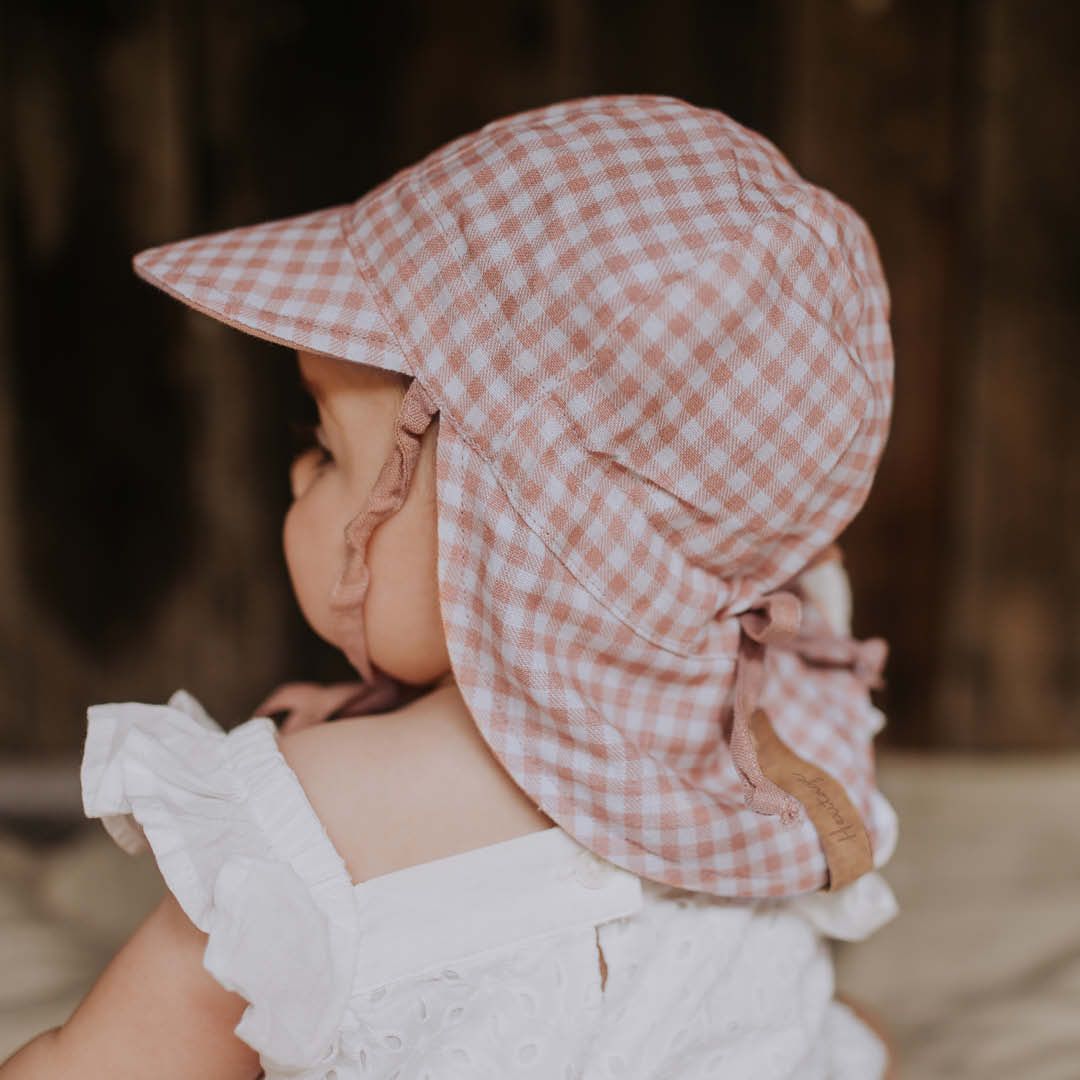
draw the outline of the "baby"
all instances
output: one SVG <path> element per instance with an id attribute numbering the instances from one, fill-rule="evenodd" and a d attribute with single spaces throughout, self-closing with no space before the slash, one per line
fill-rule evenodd
<path id="1" fill-rule="evenodd" d="M 853 640 L 836 538 L 863 505 L 887 436 L 893 386 L 887 291 L 870 234 L 851 208 L 800 178 L 774 146 L 722 114 L 666 97 L 628 95 L 574 100 L 506 118 L 448 144 L 349 205 L 152 249 L 135 259 L 139 274 L 201 312 L 291 349 L 320 416 L 312 444 L 295 459 L 282 541 L 303 617 L 357 669 L 357 684 L 283 686 L 227 733 L 183 690 L 166 705 L 114 704 L 90 708 L 82 774 L 85 807 L 127 851 L 151 850 L 169 890 L 65 1025 L 36 1039 L 0 1068 L 0 1077 L 396 1078 L 776 1078 L 874 1080 L 890 1068 L 884 1043 L 835 994 L 827 938 L 862 939 L 895 914 L 895 900 L 878 872 L 896 845 L 896 816 L 874 786 L 872 740 L 884 721 L 867 696 L 880 682 L 885 642 Z"/>

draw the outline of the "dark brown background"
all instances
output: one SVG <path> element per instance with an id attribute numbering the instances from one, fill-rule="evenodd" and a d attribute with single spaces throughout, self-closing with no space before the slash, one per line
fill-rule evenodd
<path id="1" fill-rule="evenodd" d="M 38 3 L 4 3 L 0 36 L 0 754 L 73 752 L 81 745 L 86 704 L 108 700 L 162 700 L 179 685 L 191 690 L 229 727 L 279 680 L 343 676 L 338 660 L 307 631 L 291 599 L 280 554 L 279 528 L 287 497 L 288 424 L 300 405 L 289 354 L 197 317 L 134 279 L 127 260 L 143 246 L 348 201 L 438 144 L 502 114 L 581 94 L 627 91 L 668 92 L 723 111 L 772 138 L 803 174 L 853 204 L 874 230 L 892 289 L 897 372 L 894 425 L 874 493 L 842 540 L 856 590 L 855 634 L 889 639 L 888 687 L 875 698 L 891 719 L 882 740 L 905 745 L 998 748 L 1080 746 L 1080 439 L 1075 288 L 1080 275 L 1075 84 L 1080 66 L 1076 6 L 1067 0 L 780 0 L 727 4 L 709 0 L 510 0 L 332 5 L 267 0 Z"/>

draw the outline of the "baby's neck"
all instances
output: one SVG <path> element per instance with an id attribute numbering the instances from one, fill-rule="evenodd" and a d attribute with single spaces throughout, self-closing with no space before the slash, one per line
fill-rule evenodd
<path id="1" fill-rule="evenodd" d="M 456 683 L 452 669 L 436 680 L 428 684 L 413 686 L 407 684 L 399 683 L 400 695 L 399 703 L 394 711 L 400 710 L 406 706 L 427 698 L 442 697 L 452 688 L 456 689 Z"/>

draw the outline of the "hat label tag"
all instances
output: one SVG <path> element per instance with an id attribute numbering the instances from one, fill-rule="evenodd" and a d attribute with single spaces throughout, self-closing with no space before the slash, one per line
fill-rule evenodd
<path id="1" fill-rule="evenodd" d="M 815 828 L 826 857 L 829 879 L 824 891 L 834 892 L 874 869 L 872 843 L 862 818 L 841 784 L 827 772 L 796 754 L 777 734 L 766 711 L 757 707 L 751 715 L 749 726 L 762 772 L 779 787 L 800 802 Z"/>

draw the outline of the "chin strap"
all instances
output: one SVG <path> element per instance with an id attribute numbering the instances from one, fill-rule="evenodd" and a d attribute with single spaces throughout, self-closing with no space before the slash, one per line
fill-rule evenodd
<path id="1" fill-rule="evenodd" d="M 346 556 L 343 570 L 331 594 L 330 606 L 337 620 L 338 645 L 366 684 L 379 681 L 368 657 L 363 612 L 370 576 L 366 561 L 366 551 L 369 539 L 376 526 L 400 508 L 407 495 L 421 447 L 421 438 L 439 409 L 415 377 L 407 388 L 395 419 L 394 446 L 386 459 L 364 506 L 349 523 L 345 531 Z"/>
<path id="2" fill-rule="evenodd" d="M 331 593 L 330 606 L 335 618 L 338 644 L 362 680 L 324 685 L 307 681 L 281 685 L 256 708 L 256 716 L 287 712 L 280 730 L 286 734 L 341 716 L 352 716 L 385 711 L 398 707 L 408 694 L 397 680 L 373 666 L 368 655 L 364 622 L 364 604 L 370 577 L 366 559 L 367 546 L 375 527 L 401 507 L 407 495 L 421 448 L 421 438 L 439 409 L 415 377 L 407 388 L 395 418 L 394 445 L 383 464 L 365 504 L 344 530 L 346 551 L 343 569 Z"/>
<path id="3" fill-rule="evenodd" d="M 789 589 L 779 589 L 762 597 L 756 605 L 739 616 L 740 636 L 734 691 L 733 723 L 729 742 L 733 760 L 742 780 L 747 806 L 758 813 L 779 816 L 786 825 L 800 818 L 803 805 L 762 771 L 750 724 L 756 710 L 767 723 L 767 714 L 758 705 L 763 683 L 765 649 L 772 646 L 790 649 L 809 661 L 850 668 L 866 687 L 875 688 L 882 686 L 881 674 L 888 651 L 887 641 L 879 637 L 859 641 L 824 630 L 809 632 L 802 630 L 802 602 L 797 594 Z"/>

